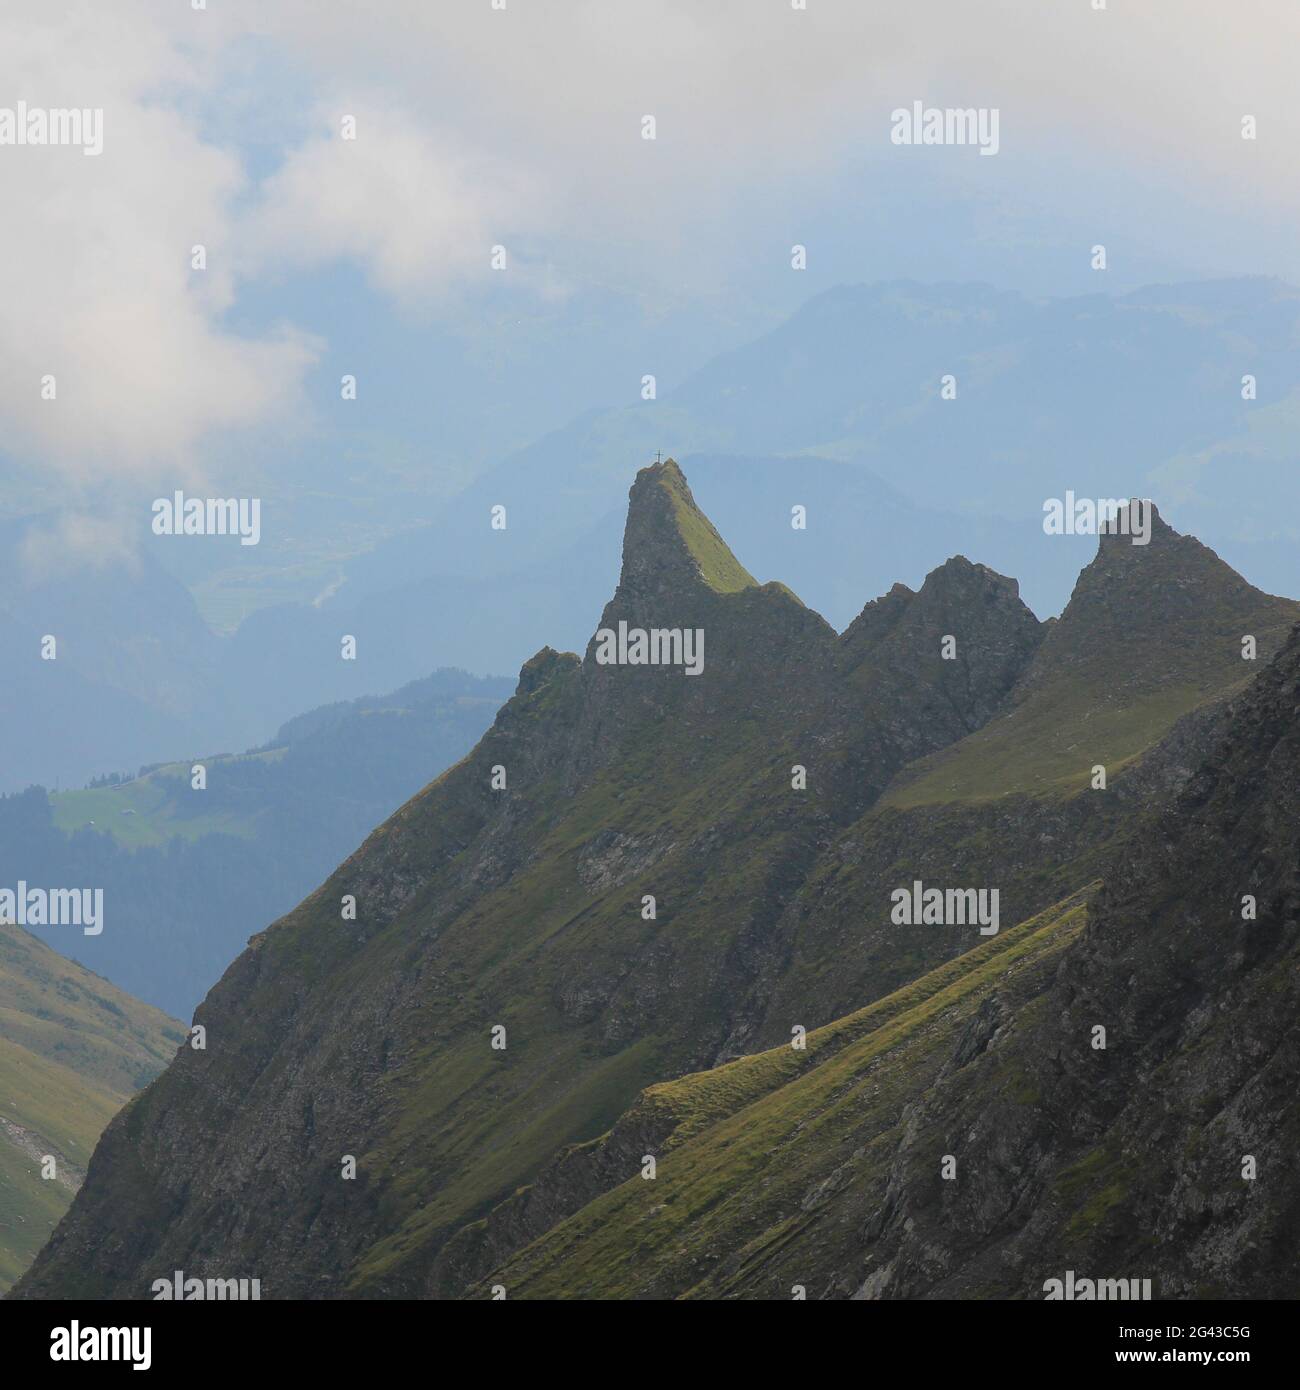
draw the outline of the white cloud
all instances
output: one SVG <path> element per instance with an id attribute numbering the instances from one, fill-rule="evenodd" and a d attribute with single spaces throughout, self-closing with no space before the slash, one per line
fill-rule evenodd
<path id="1" fill-rule="evenodd" d="M 4 211 L 0 227 L 0 416 L 6 448 L 17 456 L 44 458 L 76 478 L 92 478 L 106 471 L 185 477 L 195 472 L 200 441 L 211 430 L 254 425 L 286 410 L 316 349 L 293 329 L 259 340 L 245 340 L 223 328 L 220 317 L 236 291 L 230 264 L 234 202 L 244 178 L 235 155 L 203 145 L 190 122 L 156 95 L 162 83 L 193 91 L 204 79 L 159 20 L 157 6 L 115 0 L 114 5 L 8 5 L 0 19 L 0 106 L 103 108 L 105 148 L 96 158 L 72 148 L 0 147 Z M 190 269 L 191 246 L 206 243 L 210 269 L 199 274 Z M 42 399 L 42 378 L 54 378 L 55 399 Z"/>
<path id="2" fill-rule="evenodd" d="M 572 274 L 626 272 L 706 285 L 754 232 L 744 216 L 758 194 L 782 181 L 824 178 L 842 201 L 870 200 L 873 189 L 844 179 L 845 164 L 879 156 L 882 179 L 901 168 L 889 159 L 889 111 L 912 102 L 1000 107 L 1003 153 L 974 172 L 958 159 L 944 166 L 931 150 L 908 151 L 907 171 L 938 168 L 960 198 L 981 180 L 1003 191 L 1016 168 L 1021 198 L 1039 196 L 1074 217 L 1065 170 L 1084 165 L 1104 199 L 1108 170 L 1130 200 L 1148 177 L 1154 195 L 1175 182 L 1189 209 L 1221 207 L 1224 189 L 1277 218 L 1279 236 L 1300 205 L 1291 154 L 1300 138 L 1289 55 L 1300 38 L 1300 8 L 1290 0 L 1145 0 L 1094 11 L 1088 0 L 910 0 L 904 5 L 867 5 L 858 0 L 810 0 L 805 12 L 774 0 L 511 0 L 502 12 L 484 0 L 431 4 L 423 0 L 373 0 L 365 6 L 321 6 L 314 0 L 225 0 L 231 27 L 252 26 L 310 68 L 331 110 L 382 89 L 390 111 L 401 112 L 404 152 L 371 149 L 372 173 L 354 161 L 355 192 L 318 177 L 343 170 L 338 149 L 311 148 L 293 157 L 276 193 L 279 242 L 293 242 L 293 224 L 321 219 L 323 243 L 366 258 L 380 283 L 413 290 L 441 277 L 444 284 L 475 271 L 484 243 L 515 236 Z M 1130 233 L 1138 238 L 1152 225 L 1149 208 L 1133 206 Z M 1257 114 L 1261 137 L 1253 144 L 1240 139 L 1240 119 Z M 643 114 L 657 117 L 657 141 L 638 138 Z M 416 177 L 433 190 L 431 207 L 420 206 Z M 425 234 L 436 255 L 422 260 L 418 243 Z"/>
<path id="3" fill-rule="evenodd" d="M 113 568 L 125 565 L 133 571 L 139 569 L 139 558 L 135 543 L 136 530 L 119 517 L 68 511 L 61 513 L 51 521 L 31 526 L 23 535 L 18 552 L 18 573 L 25 582 L 35 584 L 57 578 L 66 578 L 74 567 Z"/>
<path id="4" fill-rule="evenodd" d="M 278 171 L 266 180 L 241 232 L 240 267 L 250 275 L 271 266 L 307 269 L 344 258 L 365 265 L 377 287 L 398 298 L 412 291 L 433 293 L 488 272 L 490 252 L 503 211 L 520 206 L 521 195 L 502 174 L 492 181 L 481 164 L 469 169 L 464 159 L 399 113 L 366 99 L 319 112 L 320 133 L 293 150 Z M 341 126 L 344 116 L 355 120 L 355 138 L 342 139 Z"/>
<path id="5" fill-rule="evenodd" d="M 664 283 L 680 294 L 717 285 L 718 267 L 774 233 L 746 217 L 780 183 L 830 186 L 837 200 L 871 200 L 870 182 L 850 185 L 841 171 L 879 154 L 881 179 L 890 171 L 889 110 L 912 101 L 1000 107 L 1002 152 L 998 159 L 930 164 L 966 195 L 986 185 L 1088 222 L 1086 203 L 1111 169 L 1131 193 L 1144 173 L 1194 213 L 1235 203 L 1250 210 L 1249 236 L 1274 225 L 1276 247 L 1287 248 L 1300 194 L 1291 165 L 1300 130 L 1290 59 L 1300 35 L 1300 7 L 1287 0 L 1145 0 L 1094 12 L 1087 0 L 911 0 L 900 6 L 817 0 L 797 12 L 784 0 L 510 0 L 503 12 L 483 0 L 369 0 L 365 6 L 302 0 L 213 0 L 206 12 L 147 0 L 9 0 L 0 21 L 0 102 L 104 107 L 105 153 L 0 148 L 5 209 L 0 236 L 0 424 L 8 447 L 48 458 L 74 474 L 192 469 L 213 433 L 287 422 L 319 346 L 291 329 L 249 340 L 229 330 L 223 315 L 264 275 L 354 261 L 393 302 L 437 298 L 486 278 L 491 245 L 508 246 L 515 285 L 551 297 L 575 282 Z M 255 142 L 273 171 L 251 183 L 242 149 L 201 139 L 209 115 L 229 88 L 245 103 L 249 46 L 260 62 L 249 119 L 265 118 Z M 1134 237 L 1160 223 L 1138 204 L 1126 211 Z M 206 243 L 210 269 L 190 271 L 189 246 Z M 1259 141 L 1240 140 L 1242 115 L 1259 116 Z M 358 140 L 339 139 L 341 114 L 358 116 Z M 57 376 L 58 402 L 40 400 L 40 377 Z M 1291 250 L 1262 271 L 1300 273 Z M 642 115 L 657 117 L 658 140 L 640 140 Z M 1075 164 L 1091 171 L 1084 193 L 1070 187 Z M 911 170 L 934 151 L 905 152 Z"/>

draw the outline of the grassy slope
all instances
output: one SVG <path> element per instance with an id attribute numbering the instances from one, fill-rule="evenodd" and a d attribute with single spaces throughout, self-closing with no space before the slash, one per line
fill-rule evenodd
<path id="1" fill-rule="evenodd" d="M 1014 792 L 1057 797 L 1072 795 L 1090 786 L 1093 765 L 1105 765 L 1109 779 L 1155 744 L 1177 720 L 1201 705 L 1238 694 L 1281 646 L 1300 615 L 1300 602 L 1268 595 L 1248 584 L 1199 542 L 1164 529 L 1148 552 L 1104 550 L 1081 576 L 1070 603 L 1025 676 L 1008 713 L 950 747 L 904 771 L 882 799 L 882 805 L 906 808 L 950 802 L 983 802 Z M 1259 651 L 1254 661 L 1242 660 L 1242 636 L 1255 635 Z"/>
<path id="2" fill-rule="evenodd" d="M 195 841 L 207 834 L 221 834 L 250 839 L 256 832 L 256 818 L 228 813 L 188 814 L 196 793 L 191 790 L 191 764 L 168 764 L 121 786 L 50 793 L 55 828 L 69 834 L 88 827 L 111 836 L 126 849 L 160 845 L 174 837 Z M 235 759 L 226 757 L 206 760 L 209 776 L 218 765 Z M 268 760 L 283 756 L 283 750 L 247 756 Z"/>
<path id="3" fill-rule="evenodd" d="M 278 768 L 268 784 L 260 784 L 256 773 L 286 761 L 290 748 L 281 745 L 252 752 L 201 757 L 211 788 L 235 784 L 239 800 L 236 808 L 227 800 L 215 809 L 208 809 L 209 799 L 191 788 L 192 762 L 163 763 L 139 777 L 119 785 L 49 793 L 55 828 L 69 834 L 89 828 L 111 837 L 125 849 L 164 845 L 171 839 L 196 841 L 209 834 L 251 839 L 266 831 L 283 809 L 280 802 L 303 767 Z M 508 692 L 508 683 L 502 682 L 503 690 L 497 695 L 434 696 L 427 707 L 406 708 L 396 702 L 410 687 L 370 704 L 374 697 L 306 713 L 293 722 L 302 742 L 314 742 L 318 765 L 337 756 L 337 745 L 331 743 L 327 716 L 383 722 L 392 731 L 396 720 L 413 720 L 412 743 L 429 730 L 445 709 L 483 709 L 485 725 Z M 318 725 L 316 733 L 302 733 L 302 725 Z"/>
<path id="4" fill-rule="evenodd" d="M 585 1208 L 492 1276 L 515 1296 L 625 1296 L 690 1290 L 714 1249 L 748 1248 L 758 1267 L 804 1221 L 798 1201 L 778 1220 L 775 1193 L 791 1200 L 827 1177 L 826 1156 L 840 1154 L 864 1104 L 855 1076 L 870 1067 L 874 1092 L 892 1095 L 893 1109 L 870 1107 L 883 1135 L 907 1101 L 906 1077 L 951 1054 L 955 1033 L 981 997 L 1048 951 L 1053 955 L 1081 925 L 1083 909 L 1068 903 L 925 974 L 924 941 L 918 940 L 914 982 L 810 1036 L 807 1055 L 784 1047 L 643 1092 L 636 1105 L 668 1112 L 677 1122 L 654 1183 L 636 1178 Z M 994 858 L 979 840 L 991 827 L 970 817 L 972 806 L 1013 794 L 1063 801 L 1086 788 L 1095 761 L 1113 776 L 1156 744 L 1183 714 L 1240 691 L 1260 667 L 1241 661 L 1240 636 L 1255 633 L 1263 662 L 1281 643 L 1300 606 L 1253 590 L 1196 542 L 1170 534 L 1151 564 L 1145 555 L 1100 556 L 1081 581 L 1078 601 L 1010 713 L 959 743 L 908 768 L 848 836 L 870 838 L 873 825 L 921 810 L 952 859 Z M 1039 872 L 1053 899 L 1093 877 L 1103 844 L 1074 862 L 1044 863 Z M 1146 586 L 1167 586 L 1175 592 L 1158 621 L 1123 626 L 1134 609 L 1116 596 L 1139 597 Z M 834 858 L 819 865 L 809 881 L 814 897 L 832 911 L 835 881 L 845 866 Z M 867 1191 L 884 1180 L 867 1162 L 854 1177 Z M 807 990 L 817 994 L 816 966 L 795 958 Z M 738 1289 L 761 1292 L 743 1270 L 728 1275 Z M 1088 645 L 1083 662 L 1068 654 L 1081 628 Z M 831 1065 L 826 1055 L 853 1037 L 844 1059 Z M 877 1050 L 897 1059 L 880 1074 Z M 815 1132 L 827 1142 L 804 1147 L 801 1140 Z M 726 1280 L 713 1279 L 709 1293 L 727 1292 Z M 890 882 L 907 879 L 902 863 Z M 895 978 L 908 978 L 902 958 Z M 880 1161 L 896 1147 L 884 1142 Z"/>
<path id="5" fill-rule="evenodd" d="M 12 1283 L 32 1259 L 66 1209 L 102 1129 L 130 1095 L 160 1071 L 184 1037 L 183 1026 L 52 951 L 18 927 L 0 925 L 0 1291 Z M 39 1157 L 49 1152 L 58 1159 L 59 1180 L 41 1179 Z"/>
<path id="6" fill-rule="evenodd" d="M 698 971 L 714 970 L 712 939 L 735 932 L 766 893 L 766 865 L 779 855 L 787 833 L 763 816 L 762 785 L 775 782 L 771 766 L 754 764 L 755 733 L 737 721 L 715 739 L 709 769 L 674 755 L 675 733 L 667 726 L 631 753 L 616 777 L 603 777 L 581 795 L 543 838 L 529 868 L 475 902 L 467 926 L 445 941 L 448 997 L 431 1003 L 427 1047 L 407 1065 L 395 1127 L 362 1162 L 377 1171 L 405 1173 L 389 1190 L 394 1231 L 362 1261 L 355 1280 L 359 1290 L 397 1270 L 440 1229 L 451 1229 L 487 1209 L 503 1192 L 530 1180 L 558 1148 L 607 1129 L 639 1089 L 674 1069 L 684 1043 L 667 1001 L 660 1029 L 604 1050 L 582 1036 L 554 1007 L 578 959 L 599 959 L 611 971 L 620 955 L 629 966 L 654 938 L 667 931 L 698 961 Z M 733 817 L 732 832 L 752 849 L 693 883 L 674 878 L 671 859 L 595 898 L 580 883 L 575 867 L 579 850 L 598 831 L 613 829 L 635 837 L 687 840 L 703 826 Z M 409 929 L 388 932 L 366 962 L 366 974 L 380 981 L 410 944 Z M 488 1026 L 499 1021 L 508 1028 L 509 1053 L 494 1053 L 482 1045 Z M 660 919 L 644 922 L 637 911 L 643 892 L 660 894 Z M 772 748 L 771 764 L 785 767 L 793 754 Z M 444 1178 L 431 1192 L 431 1170 Z M 364 989 L 360 977 L 341 988 Z"/>
<path id="7" fill-rule="evenodd" d="M 904 809 L 949 803 L 990 801 L 1017 791 L 1043 796 L 1069 796 L 1089 788 L 1094 764 L 1103 764 L 1110 779 L 1159 740 L 1179 718 L 1206 701 L 1235 693 L 1246 679 L 1208 690 L 1186 685 L 1109 707 L 1093 692 L 1083 689 L 1053 691 L 969 736 L 947 754 L 920 761 L 897 779 L 880 804 Z"/>
<path id="8" fill-rule="evenodd" d="M 396 1270 L 440 1229 L 450 1229 L 486 1209 L 501 1192 L 530 1179 L 554 1152 L 578 1136 L 596 1136 L 617 1118 L 637 1089 L 670 1069 L 681 1044 L 667 1018 L 659 1033 L 643 1035 L 625 1046 L 598 1051 L 559 1016 L 553 1001 L 564 987 L 574 953 L 598 955 L 620 939 L 628 963 L 662 930 L 725 934 L 729 918 L 738 926 L 765 892 L 765 865 L 778 854 L 785 834 L 763 818 L 763 787 L 795 756 L 766 731 L 735 719 L 710 742 L 708 767 L 682 752 L 671 722 L 645 730 L 639 744 L 628 747 L 617 773 L 596 779 L 542 838 L 529 868 L 473 905 L 473 926 L 453 966 L 468 1000 L 456 999 L 457 1008 L 507 1026 L 511 1061 L 482 1047 L 482 1029 L 431 1027 L 428 1048 L 407 1070 L 414 1080 L 398 1108 L 399 1123 L 366 1160 L 376 1168 L 410 1172 L 388 1193 L 396 1229 L 361 1262 L 353 1285 L 360 1289 Z M 593 900 L 575 872 L 577 854 L 596 832 L 614 830 L 637 837 L 685 839 L 696 828 L 734 817 L 733 828 L 755 847 L 739 868 L 690 885 L 679 884 L 657 923 L 642 921 L 635 909 L 643 893 L 661 893 L 671 860 Z M 726 624 L 726 605 L 751 601 L 753 591 L 764 594 L 784 586 L 758 586 L 692 500 L 679 469 L 670 459 L 657 480 L 671 501 L 673 522 Z M 430 1197 L 427 1187 L 431 1161 L 446 1179 Z M 707 969 L 711 958 L 710 940 L 700 937 L 699 968 Z M 369 966 L 382 974 L 388 966 L 381 951 Z M 754 747 L 766 745 L 768 756 L 755 766 Z M 389 934 L 393 951 L 407 949 L 400 936 Z M 519 921 L 519 903 L 528 903 L 527 923 Z"/>
<path id="9" fill-rule="evenodd" d="M 688 497 L 684 478 L 674 465 L 671 472 L 665 472 L 663 484 L 670 496 L 678 529 L 699 569 L 702 578 L 716 593 L 731 593 L 757 586 L 757 582 L 740 563 L 712 524 Z"/>
<path id="10" fill-rule="evenodd" d="M 1078 894 L 851 1016 L 808 1035 L 806 1052 L 782 1047 L 646 1090 L 637 1104 L 671 1112 L 678 1124 L 658 1153 L 655 1180 L 632 1176 L 516 1255 L 484 1283 L 505 1285 L 510 1298 L 619 1298 L 680 1295 L 790 1297 L 779 1259 L 784 1243 L 819 1220 L 814 1194 L 821 1183 L 852 1183 L 869 1205 L 883 1190 L 905 1107 L 949 1059 L 963 1024 L 991 994 L 1034 996 L 1059 953 L 1083 928 L 1085 894 Z"/>

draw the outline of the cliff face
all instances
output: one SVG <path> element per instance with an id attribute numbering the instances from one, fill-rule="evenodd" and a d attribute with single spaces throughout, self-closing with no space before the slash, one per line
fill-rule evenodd
<path id="1" fill-rule="evenodd" d="M 817 1027 L 907 983 L 977 943 L 974 933 L 950 927 L 903 933 L 890 920 L 890 891 L 917 880 L 939 887 L 978 886 L 998 889 L 1005 923 L 1024 921 L 1100 875 L 1140 813 L 1169 799 L 1212 748 L 1225 705 L 1279 649 L 1300 613 L 1300 604 L 1260 593 L 1192 537 L 1179 536 L 1153 510 L 1149 543 L 1135 546 L 1127 536 L 1104 535 L 1060 619 L 1045 624 L 1006 692 L 971 733 L 946 739 L 940 751 L 913 757 L 850 823 L 838 829 L 766 938 L 761 992 L 730 1046 L 730 1054 L 772 1046 L 785 1038 L 793 1021 Z M 877 689 L 900 677 L 894 653 L 883 648 L 918 601 L 899 585 L 889 596 L 869 606 L 842 639 L 843 652 L 882 650 L 882 658 L 865 666 Z M 992 576 L 988 587 L 948 611 L 987 613 L 1015 591 L 1013 582 Z M 923 595 L 941 575 L 969 576 L 983 569 L 957 558 L 928 580 Z M 937 652 L 946 617 L 916 647 Z M 928 698 L 937 701 L 944 672 L 929 673 Z M 1255 639 L 1256 660 L 1242 659 L 1245 636 Z M 981 652 L 996 650 L 991 636 Z"/>
<path id="2" fill-rule="evenodd" d="M 810 1298 L 1045 1298 L 1054 1279 L 1150 1279 L 1155 1298 L 1294 1298 L 1300 1290 L 1294 1247 L 1300 1204 L 1291 1165 L 1300 1130 L 1293 1088 L 1300 1060 L 1300 888 L 1294 833 L 1300 811 L 1300 633 L 1224 717 L 1208 757 L 1164 811 L 1146 816 L 1104 881 L 810 1037 L 804 1054 L 784 1047 L 647 1092 L 605 1143 L 612 1156 L 637 1117 L 659 1119 L 640 1133 L 659 1158 L 653 1182 L 629 1175 L 586 1200 L 532 1244 L 498 1260 L 472 1293 L 503 1283 L 511 1297 L 788 1297 L 800 1285 Z M 563 1192 L 567 1174 L 557 1170 L 543 1180 Z"/>
<path id="3" fill-rule="evenodd" d="M 895 802 L 892 786 L 1030 705 L 1062 701 L 1058 684 L 1024 685 L 1047 644 L 1011 581 L 958 557 L 934 572 L 916 594 L 898 586 L 839 636 L 780 584 L 756 585 L 696 506 L 673 462 L 642 470 L 632 488 L 621 579 L 583 660 L 546 649 L 523 667 L 517 692 L 476 749 L 393 816 L 297 910 L 254 939 L 197 1012 L 207 1047 L 189 1049 L 108 1128 L 74 1207 L 17 1293 L 141 1297 L 159 1273 L 261 1278 L 264 1296 L 455 1295 L 552 1226 L 557 1234 L 619 1183 L 628 1163 L 682 1125 L 675 1108 L 636 1100 L 644 1088 L 788 1038 L 796 1024 L 869 1049 L 873 1020 L 898 1020 L 917 1004 L 900 985 L 970 978 L 962 998 L 998 1011 L 994 961 L 1009 949 L 1026 1000 L 1082 922 L 1077 902 L 1038 928 L 991 942 L 950 929 L 888 929 L 888 891 L 925 872 L 952 886 L 1002 879 L 1006 927 L 1088 883 L 1141 802 L 1182 784 L 1190 752 L 1216 720 L 1211 705 L 1243 677 L 1233 666 L 1142 716 L 1146 751 L 1187 715 L 1161 753 L 1137 757 L 1104 802 L 1017 783 L 1011 797 Z M 1111 654 L 1106 690 L 1147 689 L 1152 655 L 1142 645 Z M 668 664 L 625 664 L 637 632 L 686 635 Z M 945 1057 L 953 1051 L 946 1008 L 922 1001 L 923 1033 Z M 1277 602 L 1242 585 L 1241 609 L 1262 631 Z M 1214 645 L 1219 628 L 1195 622 L 1195 603 L 1180 641 Z M 1210 594 L 1223 566 L 1185 579 Z M 722 1112 L 713 1101 L 690 1112 L 694 1126 Z M 704 1074 L 730 1086 L 732 1066 Z M 983 1055 L 976 1036 L 957 1050 Z"/>

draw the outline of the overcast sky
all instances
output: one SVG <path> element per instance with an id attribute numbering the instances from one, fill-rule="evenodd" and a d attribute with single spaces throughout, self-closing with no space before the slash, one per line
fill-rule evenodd
<path id="1" fill-rule="evenodd" d="M 1109 292 L 1163 280 L 1256 272 L 1298 280 L 1300 105 L 1293 100 L 1300 5 L 1284 0 L 1060 0 L 806 0 L 634 0 L 470 0 L 211 0 L 199 11 L 183 0 L 7 0 L 0 12 L 0 106 L 103 108 L 104 151 L 0 147 L 0 434 L 11 459 L 54 467 L 69 479 L 197 475 L 237 437 L 289 438 L 318 412 L 320 376 L 360 320 L 374 339 L 464 334 L 490 294 L 502 354 L 536 321 L 578 296 L 609 295 L 638 305 L 648 324 L 707 301 L 715 310 L 692 342 L 698 354 L 731 345 L 827 284 L 909 276 L 926 280 L 980 279 L 1042 295 L 1096 291 L 1087 256 L 1096 241 L 1110 249 Z M 914 103 L 999 108 L 1000 152 L 891 146 L 890 111 Z M 313 277 L 313 299 L 330 301 L 307 321 L 289 290 Z M 808 277 L 790 276 L 789 247 L 808 245 Z M 510 269 L 493 281 L 493 245 L 506 246 Z M 58 379 L 57 410 L 40 396 L 46 373 Z M 207 246 L 207 271 L 191 270 L 192 244 Z M 1258 118 L 1257 140 L 1240 138 L 1245 115 Z M 356 117 L 356 140 L 341 139 L 343 116 Z M 655 116 L 657 139 L 642 140 L 643 116 Z"/>

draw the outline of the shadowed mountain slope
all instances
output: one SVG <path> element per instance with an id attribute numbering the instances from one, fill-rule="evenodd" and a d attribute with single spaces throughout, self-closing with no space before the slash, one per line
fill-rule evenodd
<path id="1" fill-rule="evenodd" d="M 891 1165 L 907 1130 L 910 1106 L 985 1047 L 991 1020 L 1013 1000 L 1032 1000 L 1084 924 L 1083 894 L 1013 929 L 866 1008 L 807 1035 L 805 1050 L 785 1046 L 648 1089 L 600 1142 L 569 1154 L 538 1183 L 462 1236 L 448 1254 L 455 1285 L 463 1283 L 476 1253 L 498 1233 L 506 1211 L 525 1222 L 533 1206 L 555 1205 L 594 1173 L 611 1175 L 616 1182 L 559 1224 L 539 1223 L 543 1235 L 485 1277 L 512 1298 L 745 1297 L 789 1298 L 799 1284 L 813 1297 L 826 1296 L 840 1260 L 848 1267 L 888 1189 Z M 646 1154 L 657 1159 L 654 1180 L 640 1176 Z M 470 1296 L 488 1296 L 487 1288 L 470 1288 Z"/>
<path id="2" fill-rule="evenodd" d="M 958 803 L 893 843 L 872 819 L 879 796 L 908 764 L 964 739 L 1007 709 L 1044 636 L 1010 581 L 958 556 L 913 592 L 899 585 L 839 635 L 780 583 L 755 584 L 697 507 L 672 461 L 640 471 L 631 491 L 621 579 L 582 660 L 545 649 L 524 666 L 516 693 L 475 750 L 394 815 L 300 907 L 252 942 L 195 1015 L 208 1031 L 206 1051 L 187 1050 L 106 1132 L 77 1203 L 19 1292 L 142 1297 L 159 1270 L 226 1277 L 257 1271 L 267 1296 L 454 1294 L 507 1250 L 490 1241 L 470 1255 L 475 1222 L 492 1220 L 568 1146 L 599 1140 L 646 1086 L 749 1053 L 872 1004 L 980 942 L 973 928 L 885 933 L 890 890 L 932 865 L 954 883 L 988 883 L 988 864 L 1007 869 L 1006 923 L 1024 919 L 1089 883 L 1144 787 L 1164 794 L 1186 776 L 1176 708 L 1150 738 L 1170 737 L 1120 779 L 1097 821 L 1063 828 L 1054 844 L 1025 812 L 1002 865 L 974 808 Z M 603 661 L 635 632 L 693 636 L 703 667 L 691 675 L 688 648 L 662 665 Z M 1144 647 L 1115 653 L 1112 670 L 1142 686 Z M 357 1179 L 341 1179 L 346 1154 L 357 1157 Z M 1218 640 L 1192 624 L 1187 641 Z"/>
<path id="3" fill-rule="evenodd" d="M 898 987 L 970 945 L 962 933 L 942 929 L 902 938 L 888 916 L 890 890 L 909 882 L 998 886 L 1004 921 L 1023 921 L 1099 875 L 1138 811 L 1171 795 L 1210 748 L 1226 702 L 1275 654 L 1300 616 L 1300 604 L 1256 590 L 1195 539 L 1174 533 L 1152 508 L 1151 543 L 1134 546 L 1127 536 L 1104 534 L 1061 619 L 1044 625 L 1046 634 L 997 715 L 968 736 L 904 767 L 879 799 L 839 835 L 791 903 L 782 923 L 783 955 L 773 953 L 766 1013 L 742 1046 L 771 1046 L 785 1036 L 792 1013 L 807 1014 L 810 998 L 834 1009 L 808 1020 L 818 1025 L 863 1003 L 864 980 L 843 970 L 846 956 L 866 962 L 869 996 Z M 1243 637 L 1255 638 L 1257 659 L 1243 660 Z M 1093 774 L 1098 765 L 1106 770 L 1104 788 Z"/>
<path id="4" fill-rule="evenodd" d="M 645 1083 L 713 1062 L 734 1030 L 731 1001 L 750 992 L 755 945 L 837 825 L 861 811 L 905 762 L 971 730 L 1005 693 L 1036 644 L 1039 624 L 996 577 L 961 564 L 962 584 L 996 599 L 971 614 L 962 678 L 939 698 L 916 698 L 933 666 L 931 598 L 916 595 L 877 649 L 892 681 L 868 702 L 839 670 L 848 644 L 779 584 L 755 585 L 695 506 L 679 469 L 672 462 L 642 471 L 631 492 L 622 579 L 600 625 L 702 630 L 705 667 L 600 664 L 594 636 L 585 661 L 545 650 L 524 667 L 517 692 L 475 751 L 395 815 L 301 907 L 252 943 L 195 1015 L 209 1030 L 207 1052 L 188 1051 L 115 1126 L 100 1154 L 84 1209 L 123 1228 L 110 1244 L 68 1225 L 58 1245 L 67 1253 L 92 1242 L 63 1267 L 84 1291 L 142 1293 L 152 1268 L 257 1266 L 268 1293 L 403 1292 L 418 1288 L 443 1239 L 532 1176 L 560 1145 L 601 1133 Z M 355 1184 L 338 1179 L 346 1153 L 360 1161 Z M 206 1232 L 234 1221 L 229 1237 L 210 1251 Z M 809 768 L 808 791 L 792 790 L 796 764 Z M 356 921 L 343 919 L 343 898 L 356 897 Z M 505 1028 L 505 1050 L 491 1047 L 495 1026 Z"/>
<path id="5" fill-rule="evenodd" d="M 1174 532 L 1151 506 L 1151 538 L 1145 546 L 1117 533 L 1102 534 L 1097 557 L 1082 572 L 1060 620 L 1050 623 L 1042 645 L 1012 693 L 1009 712 L 960 743 L 907 770 L 889 792 L 889 804 L 903 806 L 967 799 L 991 799 L 1014 789 L 1061 794 L 1086 786 L 1096 763 L 1112 774 L 1145 749 L 1178 717 L 1244 683 L 1278 650 L 1300 613 L 1297 602 L 1260 593 L 1195 538 Z M 1254 638 L 1258 655 L 1243 660 L 1243 638 Z"/>
<path id="6" fill-rule="evenodd" d="M 1300 1134 L 1293 1084 L 1300 1065 L 1300 891 L 1293 844 L 1300 815 L 1300 633 L 1232 708 L 1208 757 L 1173 804 L 1147 818 L 1085 910 L 1068 902 L 877 1005 L 810 1036 L 805 1055 L 786 1048 L 652 1090 L 571 1171 L 614 1154 L 613 1173 L 584 1204 L 487 1276 L 514 1297 L 789 1297 L 796 1283 L 818 1298 L 1043 1297 L 1072 1269 L 1080 1279 L 1150 1279 L 1155 1298 L 1295 1298 L 1300 1291 L 1294 1238 L 1300 1216 L 1292 1159 Z M 659 1154 L 655 1181 L 641 1181 L 628 1155 L 638 1148 Z M 535 1203 L 564 1189 L 558 1167 Z"/>

